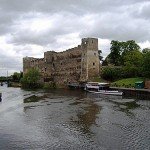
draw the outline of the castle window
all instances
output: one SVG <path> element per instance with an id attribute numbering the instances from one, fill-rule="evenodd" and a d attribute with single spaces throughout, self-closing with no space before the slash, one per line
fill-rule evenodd
<path id="1" fill-rule="evenodd" d="M 62 66 L 62 63 L 61 64 Z"/>
<path id="2" fill-rule="evenodd" d="M 93 63 L 93 66 L 95 66 L 95 63 Z"/>
<path id="3" fill-rule="evenodd" d="M 47 69 L 45 66 L 45 71 L 46 73 L 46 69 Z"/>
<path id="4" fill-rule="evenodd" d="M 96 56 L 96 53 L 93 54 Z"/>
<path id="5" fill-rule="evenodd" d="M 93 39 L 92 42 L 93 44 Z"/>

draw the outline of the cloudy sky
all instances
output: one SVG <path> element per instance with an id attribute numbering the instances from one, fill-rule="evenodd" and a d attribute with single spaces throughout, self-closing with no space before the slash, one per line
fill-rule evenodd
<path id="1" fill-rule="evenodd" d="M 80 44 L 81 38 L 86 37 L 95 37 L 99 38 L 99 49 L 101 49 L 103 53 L 101 54 L 105 57 L 109 53 L 110 43 L 111 40 L 120 40 L 120 41 L 133 39 L 142 47 L 140 48 L 150 47 L 150 0 L 0 0 L 0 76 L 5 76 L 8 70 L 9 74 L 13 73 L 14 71 L 18 71 L 22 70 L 22 58 L 26 56 L 43 57 L 44 51 L 53 50 L 57 51 L 61 51 L 75 46 Z"/>

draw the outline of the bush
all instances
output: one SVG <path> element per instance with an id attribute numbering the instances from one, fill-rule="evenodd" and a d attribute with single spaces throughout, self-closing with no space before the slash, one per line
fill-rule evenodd
<path id="1" fill-rule="evenodd" d="M 102 74 L 101 75 L 103 79 L 113 81 L 117 79 L 123 78 L 122 77 L 122 68 L 114 67 L 115 68 L 109 67 L 104 68 L 102 70 Z"/>
<path id="2" fill-rule="evenodd" d="M 23 88 L 29 88 L 34 89 L 32 88 L 37 88 L 41 87 L 41 85 L 39 81 L 40 79 L 40 75 L 39 71 L 35 68 L 31 68 L 33 69 L 29 69 L 28 71 L 23 77 L 20 81 L 22 85 Z"/>

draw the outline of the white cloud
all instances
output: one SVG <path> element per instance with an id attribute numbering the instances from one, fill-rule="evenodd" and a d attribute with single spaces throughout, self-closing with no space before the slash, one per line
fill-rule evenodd
<path id="1" fill-rule="evenodd" d="M 110 0 L 101 0 L 97 1 L 87 0 L 60 0 L 62 1 L 54 0 L 27 0 L 23 1 L 17 0 L 9 1 L 11 0 L 0 0 L 0 60 L 0 75 L 5 74 L 6 70 L 10 72 L 22 70 L 22 57 L 26 56 L 43 57 L 44 51 L 51 50 L 61 51 L 79 45 L 82 37 L 95 37 L 99 38 L 99 47 L 102 51 L 102 54 L 105 58 L 110 51 L 110 40 L 136 40 L 142 48 L 150 47 L 150 30 L 149 26 L 150 22 L 150 9 L 149 11 L 150 1 L 148 0 L 125 0 L 127 1 L 117 0 L 114 1 Z"/>

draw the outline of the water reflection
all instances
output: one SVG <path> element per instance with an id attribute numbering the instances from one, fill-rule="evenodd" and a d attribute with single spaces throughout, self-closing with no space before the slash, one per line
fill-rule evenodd
<path id="1" fill-rule="evenodd" d="M 75 125 L 79 127 L 82 132 L 82 133 L 87 134 L 92 134 L 92 133 L 91 129 L 92 125 L 96 125 L 97 114 L 101 113 L 100 112 L 100 106 L 99 106 L 93 102 L 93 101 L 86 98 L 85 100 L 84 98 L 84 102 L 86 102 L 86 105 L 83 105 L 79 106 L 82 108 L 82 111 L 78 111 L 76 115 L 76 117 L 72 118 L 71 119 L 72 122 L 76 124 Z M 79 102 L 76 102 L 76 104 L 79 104 Z"/>
<path id="2" fill-rule="evenodd" d="M 120 149 L 126 150 L 127 149 L 149 149 L 150 121 L 150 102 L 138 99 L 114 96 L 101 95 L 86 93 L 82 91 L 55 90 L 51 91 L 25 91 L 20 89 L 8 88 L 0 90 L 3 92 L 3 101 L 0 105 L 0 134 L 1 138 L 0 143 L 0 149 L 75 149 L 109 149 L 113 150 Z"/>

